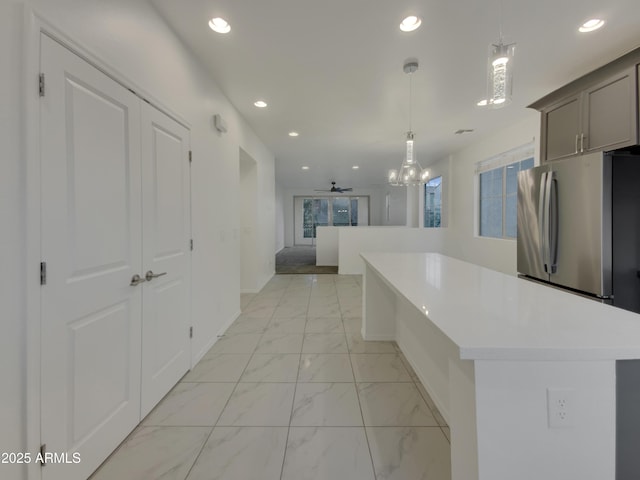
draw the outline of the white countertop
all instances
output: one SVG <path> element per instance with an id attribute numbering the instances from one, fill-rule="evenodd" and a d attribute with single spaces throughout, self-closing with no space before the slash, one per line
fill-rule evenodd
<path id="1" fill-rule="evenodd" d="M 567 360 L 640 359 L 640 315 L 593 301 L 579 296 L 435 253 L 363 253 L 360 257 L 394 289 L 416 307 L 458 347 L 461 359 Z"/>

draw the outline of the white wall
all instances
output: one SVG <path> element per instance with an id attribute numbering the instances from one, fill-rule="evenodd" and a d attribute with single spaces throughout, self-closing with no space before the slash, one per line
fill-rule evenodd
<path id="1" fill-rule="evenodd" d="M 275 244 L 275 202 L 274 157 L 259 139 L 153 8 L 146 3 L 126 0 L 32 0 L 31 4 L 49 21 L 123 77 L 135 88 L 186 120 L 191 125 L 191 143 L 194 159 L 192 169 L 192 226 L 195 248 L 193 255 L 193 293 L 192 317 L 194 329 L 193 353 L 197 360 L 216 338 L 216 334 L 240 312 L 239 214 L 237 205 L 229 205 L 229 199 L 237 198 L 239 182 L 238 160 L 240 146 L 257 162 L 258 192 L 258 277 L 264 282 L 273 275 Z M 25 451 L 25 412 L 26 318 L 25 268 L 38 268 L 26 263 L 24 246 L 27 242 L 25 224 L 31 218 L 25 210 L 25 156 L 21 142 L 25 131 L 21 124 L 24 115 L 22 85 L 35 87 L 34 78 L 24 78 L 22 59 L 24 45 L 22 8 L 23 0 L 3 0 L 0 4 L 0 150 L 0 252 L 1 257 L 0 282 L 1 307 L 0 364 L 3 385 L 0 391 L 0 451 Z M 21 467 L 0 465 L 0 478 L 8 480 L 25 478 Z M 229 133 L 222 135 L 213 129 L 211 116 L 220 113 L 228 121 Z"/>
<path id="2" fill-rule="evenodd" d="M 333 194 L 326 192 L 316 192 L 312 189 L 297 188 L 282 189 L 283 205 L 284 235 L 284 246 L 291 247 L 294 243 L 294 197 L 301 196 L 306 196 L 310 197 L 317 196 L 342 196 L 338 194 Z M 383 189 L 379 187 L 371 188 L 356 188 L 351 192 L 347 192 L 346 195 L 353 196 L 369 196 L 369 225 L 380 225 L 383 212 L 384 198 Z"/>
<path id="3" fill-rule="evenodd" d="M 0 390 L 0 452 L 25 452 L 25 320 L 26 312 L 24 287 L 25 281 L 25 212 L 24 155 L 22 145 L 22 89 L 24 84 L 22 73 L 22 10 L 20 2 L 2 0 L 0 4 L 0 91 L 0 376 L 2 383 Z M 8 480 L 23 478 L 23 468 L 18 465 L 0 464 L 0 478 Z"/>
<path id="4" fill-rule="evenodd" d="M 386 185 L 381 188 L 381 194 L 378 201 L 378 207 L 380 210 L 380 222 L 370 225 L 397 226 L 405 226 L 407 222 L 407 193 L 405 187 L 394 187 Z M 387 219 L 387 195 L 389 195 L 389 210 Z"/>
<path id="5" fill-rule="evenodd" d="M 373 252 L 436 252 L 441 253 L 444 249 L 448 231 L 443 228 L 432 228 L 394 227 L 373 226 L 360 228 L 338 228 L 338 258 L 339 274 L 364 274 L 364 263 L 360 257 L 360 253 Z M 318 241 L 318 249 L 320 249 L 320 241 Z"/>
<path id="6" fill-rule="evenodd" d="M 276 220 L 275 235 L 276 233 L 275 242 L 275 249 L 276 253 L 283 249 L 285 245 L 285 233 L 284 210 L 284 192 L 281 186 L 276 183 L 275 189 L 275 208 Z"/>
<path id="7" fill-rule="evenodd" d="M 467 261 L 509 274 L 516 274 L 516 241 L 481 237 L 476 236 L 477 208 L 476 200 L 477 190 L 475 175 L 475 163 L 530 142 L 534 139 L 536 163 L 539 158 L 539 113 L 531 110 L 526 110 L 521 121 L 513 124 L 499 132 L 484 138 L 462 150 L 454 153 L 445 159 L 429 167 L 433 177 L 443 174 L 443 201 L 445 220 L 448 227 L 442 253 Z"/>
<path id="8" fill-rule="evenodd" d="M 316 246 L 316 265 L 321 266 L 339 266 L 339 231 L 346 229 L 354 230 L 350 227 L 318 226 L 316 232 L 317 239 Z"/>
<path id="9" fill-rule="evenodd" d="M 257 228 L 257 211 L 258 207 L 257 186 L 257 164 L 244 150 L 240 149 L 239 156 L 239 177 L 238 204 L 240 208 L 240 261 L 241 265 L 240 280 L 240 288 L 242 293 L 254 293 L 258 291 L 258 264 L 257 253 L 258 249 Z M 222 205 L 221 208 L 226 209 L 230 205 Z"/>

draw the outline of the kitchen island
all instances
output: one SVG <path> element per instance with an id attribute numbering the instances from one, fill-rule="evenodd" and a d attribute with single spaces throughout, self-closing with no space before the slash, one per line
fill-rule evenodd
<path id="1" fill-rule="evenodd" d="M 616 471 L 616 361 L 640 359 L 640 315 L 435 253 L 362 253 L 365 264 L 362 335 L 367 340 L 395 340 L 451 427 L 452 480 L 574 479 L 615 480 Z"/>

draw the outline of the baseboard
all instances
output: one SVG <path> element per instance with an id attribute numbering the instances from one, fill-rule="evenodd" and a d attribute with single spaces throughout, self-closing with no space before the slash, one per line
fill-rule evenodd
<path id="1" fill-rule="evenodd" d="M 220 337 L 224 335 L 226 331 L 235 320 L 240 316 L 241 312 L 237 310 L 229 319 L 225 321 L 222 327 L 213 338 L 209 340 L 201 350 L 195 357 L 192 357 L 192 364 L 191 368 L 193 368 L 204 356 L 219 339 Z"/>
<path id="2" fill-rule="evenodd" d="M 241 310 L 239 310 L 231 316 L 223 325 L 218 332 L 216 338 L 216 342 L 219 337 L 225 335 L 226 331 L 241 314 Z"/>
<path id="3" fill-rule="evenodd" d="M 275 274 L 275 271 L 272 271 L 268 276 L 264 277 L 263 278 L 262 282 L 257 289 L 241 289 L 240 292 L 242 294 L 256 294 L 260 292 L 268 282 L 272 279 Z"/>
<path id="4" fill-rule="evenodd" d="M 242 294 L 258 294 L 261 289 L 261 288 L 259 289 L 241 289 L 240 292 Z"/>
<path id="5" fill-rule="evenodd" d="M 395 335 L 386 335 L 384 334 L 374 335 L 368 334 L 370 335 L 365 336 L 363 331 L 361 331 L 362 338 L 366 341 L 394 341 L 396 340 Z"/>

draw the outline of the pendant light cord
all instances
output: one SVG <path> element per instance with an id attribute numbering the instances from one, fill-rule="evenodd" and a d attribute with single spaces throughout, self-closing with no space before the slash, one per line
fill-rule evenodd
<path id="1" fill-rule="evenodd" d="M 503 44 L 503 0 L 500 0 L 499 3 L 499 44 Z"/>
<path id="2" fill-rule="evenodd" d="M 409 73 L 409 88 L 410 92 L 409 99 L 409 130 L 411 133 L 412 129 L 412 78 L 413 72 Z"/>

